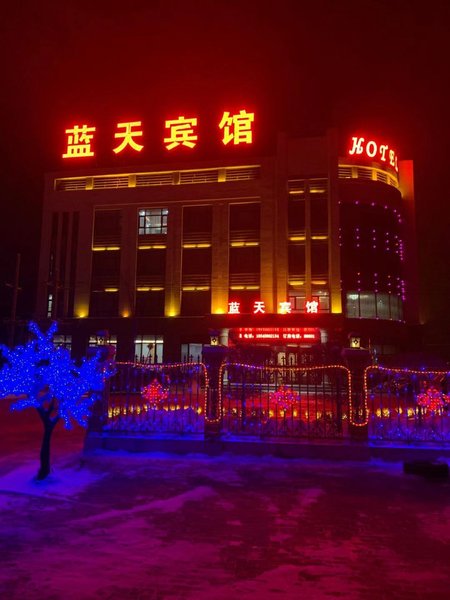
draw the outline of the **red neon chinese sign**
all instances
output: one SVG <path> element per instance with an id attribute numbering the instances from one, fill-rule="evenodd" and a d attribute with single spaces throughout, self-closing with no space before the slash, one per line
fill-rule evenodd
<path id="1" fill-rule="evenodd" d="M 218 132 L 216 135 L 223 145 L 244 145 L 253 143 L 253 126 L 255 119 L 255 112 L 248 112 L 244 108 L 235 113 L 224 111 L 217 123 Z M 196 116 L 186 117 L 182 115 L 164 120 L 165 133 L 162 142 L 167 150 L 171 151 L 182 146 L 193 149 L 200 140 L 197 130 L 200 119 Z M 72 158 L 95 157 L 96 127 L 91 124 L 76 124 L 65 130 L 66 138 L 66 150 L 62 155 L 63 159 Z M 144 128 L 141 120 L 117 123 L 114 139 L 122 141 L 110 149 L 117 155 L 125 149 L 140 152 L 144 148 L 144 144 L 136 142 L 137 137 L 141 143 L 144 135 Z M 152 140 L 152 132 L 149 132 L 150 145 L 155 145 L 154 137 Z"/>
<path id="2" fill-rule="evenodd" d="M 91 142 L 94 136 L 96 129 L 95 127 L 89 127 L 85 124 L 81 125 L 75 125 L 71 128 L 64 130 L 68 137 L 67 140 L 67 147 L 66 152 L 61 156 L 64 158 L 70 158 L 91 157 L 95 155 L 91 148 Z"/>
<path id="3" fill-rule="evenodd" d="M 114 136 L 117 140 L 123 138 L 121 143 L 115 148 L 113 148 L 113 152 L 117 154 L 121 152 L 128 146 L 129 146 L 136 151 L 139 152 L 143 149 L 143 145 L 137 143 L 134 139 L 136 137 L 142 137 L 143 135 L 142 129 L 137 131 L 136 132 L 135 128 L 139 128 L 143 125 L 141 121 L 133 121 L 135 122 L 120 123 L 116 124 L 118 129 L 125 129 L 121 132 L 116 132 Z"/>
<path id="4" fill-rule="evenodd" d="M 365 158 L 368 158 L 382 162 L 398 171 L 398 160 L 396 152 L 385 143 L 378 143 L 371 139 L 367 139 L 363 137 L 352 136 L 350 146 L 348 152 L 349 156 L 361 156 Z"/>
<path id="5" fill-rule="evenodd" d="M 254 120 L 254 113 L 249 113 L 245 110 L 240 110 L 239 114 L 232 115 L 227 111 L 224 112 L 218 128 L 223 129 L 223 137 L 222 142 L 225 146 L 232 141 L 234 145 L 242 143 L 248 144 L 252 144 L 252 124 Z"/>
<path id="6" fill-rule="evenodd" d="M 186 119 L 184 116 L 179 116 L 177 119 L 165 121 L 165 126 L 169 131 L 169 136 L 164 138 L 164 142 L 168 150 L 171 150 L 178 146 L 183 145 L 190 148 L 194 148 L 198 140 L 198 136 L 195 132 L 198 120 L 196 117 Z"/>
<path id="7" fill-rule="evenodd" d="M 313 298 L 313 299 L 306 301 L 304 305 L 304 312 L 308 314 L 319 314 L 319 301 Z M 283 315 L 292 315 L 293 309 L 291 302 L 285 301 L 280 301 L 278 307 L 278 314 Z M 265 302 L 261 300 L 255 300 L 253 303 L 251 312 L 255 315 L 266 314 L 266 309 Z M 228 302 L 228 315 L 237 314 L 241 314 L 241 302 L 239 301 L 233 300 Z"/>
<path id="8" fill-rule="evenodd" d="M 241 342 L 257 343 L 274 342 L 280 341 L 288 343 L 291 342 L 306 342 L 311 343 L 320 341 L 320 330 L 316 328 L 300 327 L 269 327 L 263 328 L 247 327 L 233 329 L 231 333 L 233 338 Z"/>

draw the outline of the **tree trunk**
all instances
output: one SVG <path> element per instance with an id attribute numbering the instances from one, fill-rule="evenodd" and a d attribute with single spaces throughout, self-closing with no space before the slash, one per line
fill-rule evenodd
<path id="1" fill-rule="evenodd" d="M 40 453 L 40 468 L 37 475 L 37 480 L 44 480 L 50 473 L 50 446 L 51 436 L 58 419 L 59 418 L 52 418 L 49 413 L 43 409 L 37 409 L 44 426 L 44 430 Z"/>

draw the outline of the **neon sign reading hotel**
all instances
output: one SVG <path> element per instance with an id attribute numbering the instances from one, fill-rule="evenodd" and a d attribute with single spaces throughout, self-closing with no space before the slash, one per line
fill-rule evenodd
<path id="1" fill-rule="evenodd" d="M 353 136 L 352 138 L 351 146 L 348 151 L 348 154 L 352 156 L 361 156 L 365 158 L 375 159 L 392 167 L 398 172 L 398 160 L 396 152 L 385 143 L 378 143 L 371 139 L 367 139 L 363 137 Z"/>
<path id="2" fill-rule="evenodd" d="M 241 109 L 236 114 L 225 110 L 217 124 L 217 134 L 223 145 L 253 144 L 253 124 L 255 120 L 255 113 Z M 180 115 L 175 118 L 165 120 L 165 135 L 162 142 L 167 150 L 171 151 L 182 146 L 193 149 L 199 141 L 198 128 L 199 120 L 198 116 L 190 116 Z M 97 132 L 96 126 L 86 123 L 82 124 L 76 124 L 65 130 L 67 138 L 65 152 L 61 155 L 65 159 L 76 159 L 95 156 L 95 144 Z M 144 132 L 143 121 L 134 121 L 117 123 L 113 139 L 121 141 L 110 149 L 117 155 L 127 148 L 135 152 L 141 152 L 144 147 Z"/>

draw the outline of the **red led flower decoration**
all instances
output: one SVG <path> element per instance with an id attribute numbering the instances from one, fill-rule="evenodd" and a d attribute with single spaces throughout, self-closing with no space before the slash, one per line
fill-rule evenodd
<path id="1" fill-rule="evenodd" d="M 279 406 L 283 410 L 289 410 L 296 404 L 300 401 L 300 397 L 299 393 L 285 386 L 281 386 L 278 390 L 269 394 L 270 400 Z"/>
<path id="2" fill-rule="evenodd" d="M 417 396 L 417 402 L 419 406 L 423 407 L 435 412 L 449 404 L 450 401 L 448 396 L 440 391 L 434 386 L 427 389 L 422 393 Z"/>
<path id="3" fill-rule="evenodd" d="M 169 394 L 168 390 L 161 385 L 156 378 L 150 383 L 150 384 L 141 389 L 141 395 L 145 401 L 149 403 L 152 408 L 160 408 L 162 403 L 168 398 Z"/>

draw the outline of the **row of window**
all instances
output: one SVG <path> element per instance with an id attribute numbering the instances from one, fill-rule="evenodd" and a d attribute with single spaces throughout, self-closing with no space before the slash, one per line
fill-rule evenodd
<path id="1" fill-rule="evenodd" d="M 393 320 L 403 320 L 403 302 L 401 297 L 394 294 L 352 291 L 346 294 L 346 317 L 351 318 L 359 318 Z M 290 291 L 288 297 L 291 313 L 303 313 L 310 312 L 311 302 L 314 302 L 314 312 L 325 313 L 330 312 L 330 299 L 328 290 L 315 288 L 312 293 L 311 298 L 307 298 L 305 292 Z M 193 316 L 209 314 L 211 309 L 211 289 L 202 290 L 183 290 L 180 315 L 185 316 Z M 137 292 L 135 314 L 140 317 L 151 316 L 164 316 L 164 303 L 165 299 L 164 290 Z M 108 292 L 92 292 L 89 313 L 91 317 L 116 317 L 118 313 L 118 292 Z M 255 302 L 260 299 L 258 290 L 230 291 L 230 303 L 239 303 L 240 308 L 239 312 L 250 313 Z M 49 293 L 48 302 L 48 317 L 52 316 L 53 295 Z"/>
<path id="2" fill-rule="evenodd" d="M 288 207 L 288 216 L 289 230 L 293 232 L 304 232 L 307 224 L 313 232 L 326 232 L 328 227 L 328 209 L 326 196 L 314 199 L 307 220 L 304 199 L 290 199 Z M 260 203 L 254 201 L 253 203 L 231 204 L 229 208 L 229 231 L 242 230 L 260 231 Z M 138 232 L 139 236 L 167 235 L 169 208 L 143 208 L 138 210 Z M 95 220 L 94 235 L 94 241 L 101 241 L 108 238 L 120 239 L 121 221 L 121 213 L 120 209 L 97 211 Z M 212 206 L 192 206 L 183 208 L 183 232 L 210 232 L 212 228 Z"/>
<path id="3" fill-rule="evenodd" d="M 147 334 L 136 336 L 134 342 L 134 361 L 149 364 L 159 364 L 163 362 L 164 339 L 163 335 L 156 335 Z M 199 342 L 181 343 L 180 354 L 180 358 L 181 362 L 200 362 L 203 358 L 203 344 Z M 95 348 L 101 345 L 109 344 L 117 348 L 117 335 L 108 335 L 106 338 L 98 335 L 92 335 L 89 339 L 89 348 Z M 395 354 L 398 350 L 397 346 L 389 345 L 372 345 L 371 349 L 374 356 Z M 54 336 L 53 342 L 56 347 L 63 347 L 70 351 L 72 347 L 72 335 L 58 334 Z M 299 356 L 295 353 L 286 357 L 286 353 L 284 352 L 278 354 L 278 364 L 297 364 L 300 358 L 306 359 L 307 355 Z"/>
<path id="4" fill-rule="evenodd" d="M 135 360 L 138 362 L 155 363 L 163 363 L 163 348 L 164 340 L 162 335 L 147 335 L 139 335 L 135 337 L 134 345 L 135 349 Z M 93 348 L 107 344 L 117 347 L 117 335 L 108 335 L 104 337 L 98 334 L 89 336 L 89 348 Z M 192 356 L 192 360 L 197 361 L 199 355 L 198 350 L 200 347 L 200 356 L 202 344 L 183 344 L 181 350 L 182 355 L 181 360 L 189 360 L 188 356 Z M 53 339 L 53 342 L 56 347 L 63 347 L 70 351 L 72 347 L 72 335 L 56 334 Z"/>
<path id="5" fill-rule="evenodd" d="M 393 294 L 355 291 L 351 291 L 346 294 L 346 316 L 349 318 L 357 318 L 399 320 L 403 320 L 403 302 L 401 297 Z"/>
<path id="6" fill-rule="evenodd" d="M 305 293 L 292 289 L 285 301 L 289 303 L 288 312 L 293 313 L 306 313 L 311 312 L 326 313 L 330 312 L 330 304 L 329 291 L 325 289 L 314 288 L 310 297 Z M 208 289 L 200 289 L 192 286 L 192 289 L 183 290 L 181 296 L 180 316 L 203 316 L 211 313 L 211 290 L 209 286 L 204 286 Z M 137 291 L 134 315 L 138 317 L 163 317 L 165 313 L 165 290 Z M 119 293 L 115 292 L 95 292 L 91 293 L 89 316 L 98 318 L 105 317 L 117 317 L 119 309 Z M 261 301 L 261 294 L 258 286 L 253 287 L 257 289 L 231 289 L 229 293 L 229 305 L 239 306 L 238 312 L 244 314 L 254 313 L 255 303 Z M 244 288 L 244 286 L 236 286 L 236 288 Z"/>
<path id="7" fill-rule="evenodd" d="M 235 286 L 250 286 L 254 289 L 259 285 L 261 266 L 260 248 L 256 246 L 248 247 L 230 247 L 228 253 L 228 269 L 231 289 Z M 134 283 L 127 278 L 127 286 L 135 284 L 137 290 L 156 288 L 161 289 L 164 285 L 166 274 L 166 249 L 138 250 L 136 265 L 136 278 Z M 212 248 L 203 248 L 189 249 L 185 248 L 182 252 L 182 286 L 210 286 L 212 270 Z M 120 270 L 121 252 L 94 252 L 92 256 L 92 268 L 91 289 L 96 292 L 119 287 L 120 281 Z M 306 272 L 306 264 L 305 247 L 298 245 L 293 246 L 289 245 L 288 258 L 288 281 L 300 281 L 305 282 Z M 313 245 L 311 256 L 311 279 L 328 280 L 328 243 Z"/>

